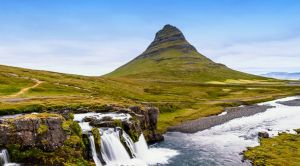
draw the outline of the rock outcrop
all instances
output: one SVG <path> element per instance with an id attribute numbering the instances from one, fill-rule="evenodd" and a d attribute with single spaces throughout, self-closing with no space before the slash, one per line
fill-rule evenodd
<path id="1" fill-rule="evenodd" d="M 145 138 L 148 143 L 153 143 L 158 141 L 162 141 L 164 139 L 162 134 L 158 133 L 157 130 L 157 124 L 159 113 L 159 112 L 158 108 L 154 107 L 147 107 L 143 109 L 140 107 L 135 106 L 133 107 L 129 107 L 129 109 L 134 113 L 131 113 L 132 115 L 138 119 L 141 125 Z"/>
<path id="2" fill-rule="evenodd" d="M 0 149 L 3 148 L 8 150 L 12 161 L 26 165 L 47 165 L 51 166 L 62 165 L 92 165 L 89 161 L 85 159 L 87 154 L 83 144 L 80 126 L 75 122 L 72 119 L 66 120 L 62 115 L 50 113 L 40 113 L 38 114 L 31 114 L 19 116 L 15 118 L 2 119 L 0 122 Z M 71 113 L 68 117 L 72 117 Z"/>
<path id="3" fill-rule="evenodd" d="M 56 116 L 51 116 L 43 118 L 39 118 L 38 116 L 32 115 L 28 115 L 28 116 L 15 119 L 11 119 L 3 120 L 0 126 L 0 145 L 15 144 L 20 144 L 24 148 L 37 147 L 46 151 L 53 151 L 64 144 L 64 141 L 68 138 L 68 134 L 63 130 L 62 125 L 64 118 L 58 115 Z"/>

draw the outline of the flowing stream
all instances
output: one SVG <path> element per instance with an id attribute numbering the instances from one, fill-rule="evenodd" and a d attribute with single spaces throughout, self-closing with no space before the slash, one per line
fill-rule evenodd
<path id="1" fill-rule="evenodd" d="M 300 128 L 300 106 L 287 106 L 277 103 L 279 101 L 287 101 L 299 98 L 300 97 L 290 97 L 263 103 L 259 105 L 267 104 L 275 107 L 271 108 L 264 112 L 253 115 L 253 116 L 234 119 L 225 123 L 206 130 L 191 134 L 188 134 L 176 132 L 169 132 L 165 134 L 165 141 L 162 142 L 155 145 L 155 147 L 176 149 L 180 154 L 172 158 L 165 165 L 179 166 L 186 165 L 203 165 L 224 166 L 247 165 L 251 165 L 249 161 L 242 162 L 242 155 L 239 154 L 245 150 L 246 150 L 246 147 L 251 147 L 259 145 L 258 140 L 258 132 L 264 131 L 269 133 L 271 137 L 278 135 L 279 132 L 287 132 L 294 133 L 293 129 Z"/>

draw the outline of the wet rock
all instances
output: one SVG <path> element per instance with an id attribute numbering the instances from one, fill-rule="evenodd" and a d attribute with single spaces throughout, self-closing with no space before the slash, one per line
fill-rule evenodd
<path id="1" fill-rule="evenodd" d="M 261 138 L 269 138 L 269 134 L 266 132 L 258 132 L 258 137 Z"/>
<path id="2" fill-rule="evenodd" d="M 142 132 L 142 129 L 141 128 L 138 120 L 130 120 L 126 121 L 122 121 L 122 125 L 123 129 L 131 138 L 134 142 L 138 141 L 138 139 Z"/>
<path id="3" fill-rule="evenodd" d="M 103 121 L 113 121 L 113 118 L 109 116 L 105 116 L 100 119 Z"/>
<path id="4" fill-rule="evenodd" d="M 90 122 L 96 120 L 96 118 L 92 116 L 88 116 L 84 118 L 83 117 L 83 121 L 86 122 Z"/>
<path id="5" fill-rule="evenodd" d="M 91 123 L 88 123 L 92 126 L 97 127 L 109 127 L 114 128 L 112 127 L 117 127 L 115 123 L 113 122 L 115 121 L 103 121 L 100 119 L 101 120 L 95 119 L 89 122 Z"/>

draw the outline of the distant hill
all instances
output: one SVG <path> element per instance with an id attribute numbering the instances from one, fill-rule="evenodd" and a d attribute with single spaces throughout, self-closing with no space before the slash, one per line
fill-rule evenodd
<path id="1" fill-rule="evenodd" d="M 271 73 L 262 74 L 262 76 L 273 78 L 281 79 L 294 80 L 300 80 L 300 72 L 296 73 L 279 72 L 278 72 L 269 72 Z"/>
<path id="2" fill-rule="evenodd" d="M 171 25 L 165 25 L 161 30 L 157 32 L 154 40 L 144 52 L 133 60 L 105 76 L 108 77 L 122 77 L 140 79 L 170 80 L 180 80 L 201 82 L 212 81 L 223 81 L 229 79 L 264 79 L 262 77 L 248 74 L 233 70 L 222 64 L 216 63 L 198 52 L 195 47 L 190 44 L 185 38 L 182 32 L 177 28 Z"/>

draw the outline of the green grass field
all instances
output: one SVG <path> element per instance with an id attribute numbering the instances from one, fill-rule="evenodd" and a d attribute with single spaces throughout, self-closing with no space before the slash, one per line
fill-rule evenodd
<path id="1" fill-rule="evenodd" d="M 168 126 L 178 124 L 184 121 L 221 113 L 224 107 L 245 104 L 249 104 L 263 101 L 285 96 L 300 94 L 300 86 L 293 86 L 287 85 L 285 81 L 272 80 L 228 80 L 209 83 L 210 82 L 180 81 L 161 81 L 145 79 L 116 78 L 102 77 L 91 77 L 25 69 L 5 66 L 0 66 L 0 114 L 11 114 L 15 113 L 35 111 L 40 108 L 63 106 L 77 107 L 84 106 L 100 106 L 106 104 L 117 104 L 127 106 L 133 105 L 148 106 L 155 106 L 159 107 L 161 112 L 159 120 L 159 131 L 164 132 Z M 34 79 L 44 81 L 38 86 L 33 88 L 18 96 L 12 96 L 24 88 L 30 87 L 35 84 Z"/>

